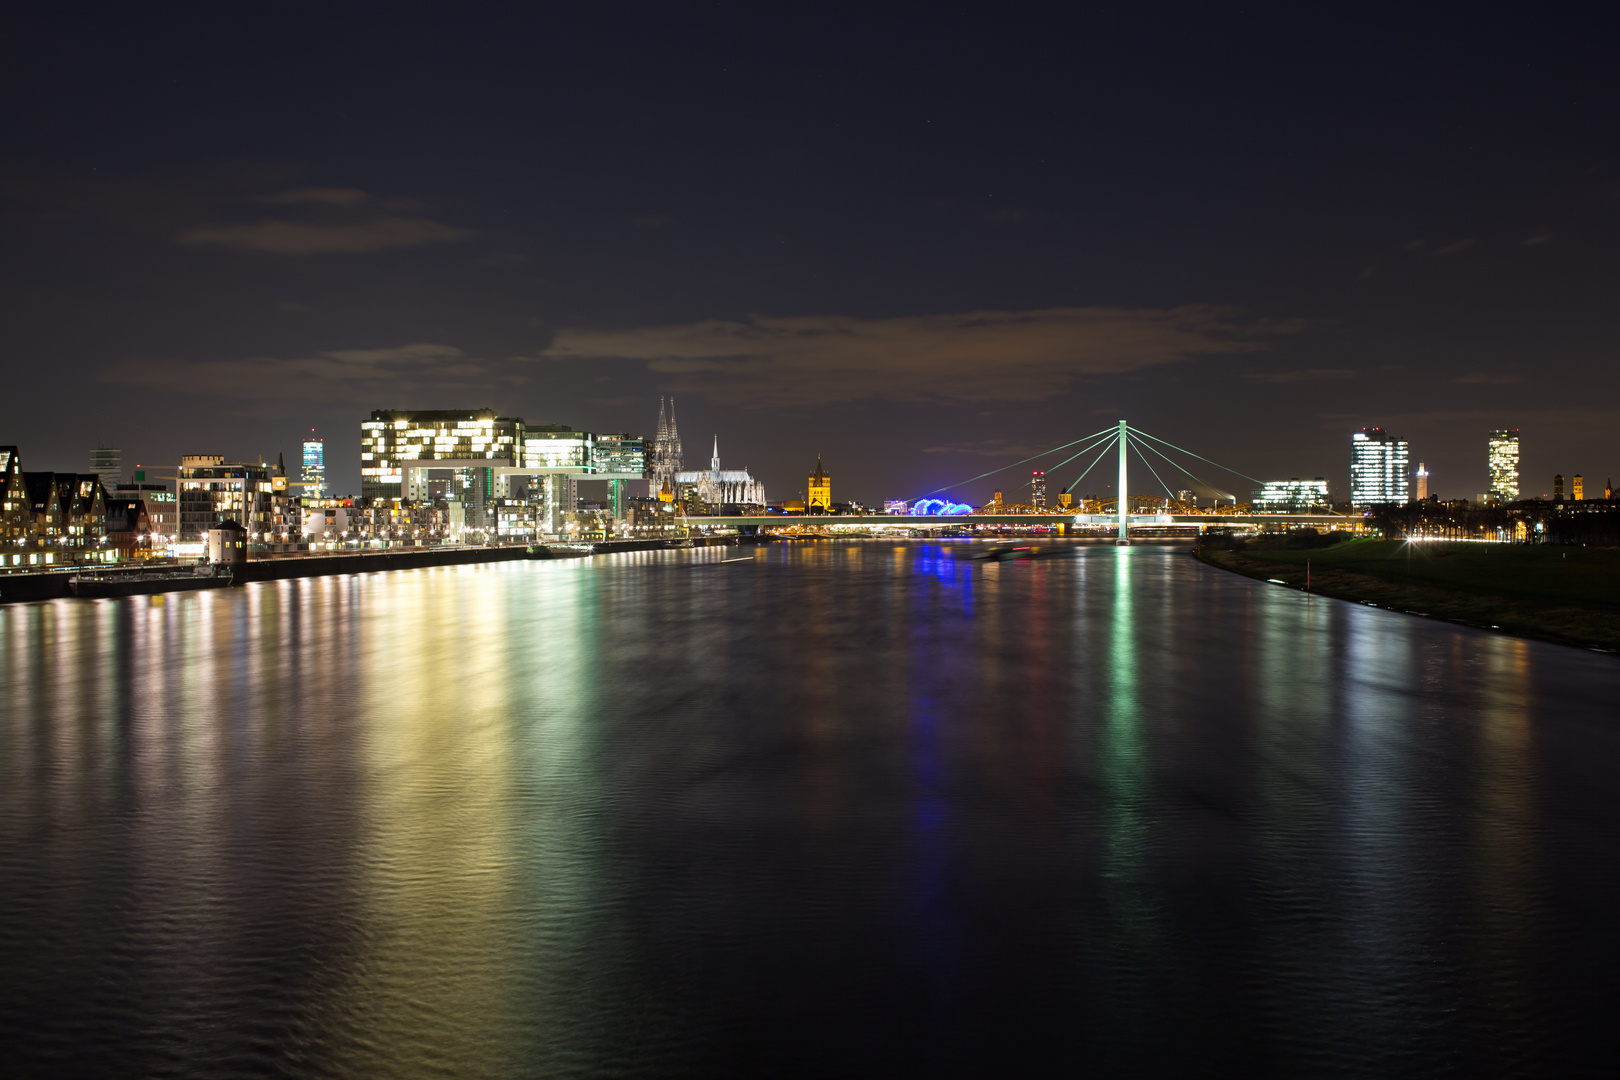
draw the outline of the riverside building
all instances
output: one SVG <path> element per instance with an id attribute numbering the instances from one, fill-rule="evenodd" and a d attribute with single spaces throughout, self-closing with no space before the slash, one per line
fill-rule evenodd
<path id="1" fill-rule="evenodd" d="M 727 505 L 737 505 L 765 507 L 766 499 L 762 483 L 752 477 L 746 468 L 738 470 L 725 470 L 721 468 L 716 435 L 709 470 L 683 471 L 676 474 L 676 489 L 686 499 L 707 508 L 716 508 Z"/>
<path id="2" fill-rule="evenodd" d="M 495 496 L 495 469 L 516 467 L 522 433 L 522 420 L 497 416 L 493 409 L 472 410 L 374 410 L 361 427 L 361 494 L 364 499 L 420 498 L 414 487 L 431 479 L 454 479 L 452 498 L 468 507 L 468 527 L 483 528 L 485 508 Z M 406 470 L 421 473 L 407 481 Z"/>
<path id="3" fill-rule="evenodd" d="M 766 506 L 763 484 L 751 476 L 747 469 L 725 470 L 721 468 L 716 435 L 709 469 L 684 470 L 683 451 L 674 412 L 673 397 L 667 403 L 661 398 L 657 432 L 650 451 L 643 446 L 631 448 L 623 460 L 629 465 L 638 451 L 644 459 L 650 497 L 661 499 L 667 488 L 672 502 L 679 502 L 690 513 L 707 512 L 726 505 Z"/>
<path id="4" fill-rule="evenodd" d="M 522 418 L 498 416 L 492 409 L 423 411 L 375 410 L 361 426 L 362 499 L 370 500 L 409 499 L 413 504 L 441 500 L 452 504 L 451 515 L 473 534 L 487 538 L 531 518 L 540 533 L 557 534 L 578 502 L 578 480 L 600 479 L 618 487 L 616 508 L 622 508 L 624 482 L 643 478 L 644 442 L 627 434 L 600 436 L 561 425 L 526 425 Z M 517 510 L 518 505 L 536 508 L 532 516 Z"/>
<path id="5" fill-rule="evenodd" d="M 650 497 L 659 498 L 667 486 L 672 495 L 676 489 L 676 475 L 683 470 L 683 452 L 674 415 L 674 400 L 670 397 L 667 407 L 664 399 L 660 398 L 659 419 L 653 446 L 647 458 L 646 471 Z"/>
<path id="6" fill-rule="evenodd" d="M 306 494 L 319 498 L 325 495 L 326 487 L 324 461 L 324 439 L 316 437 L 312 428 L 310 436 L 304 440 L 302 446 L 302 479 Z"/>
<path id="7" fill-rule="evenodd" d="M 1378 426 L 1352 433 L 1351 504 L 1359 508 L 1391 503 L 1404 504 L 1409 500 L 1409 447 L 1407 441 L 1397 439 Z"/>
<path id="8" fill-rule="evenodd" d="M 1520 499 L 1520 429 L 1497 429 L 1490 433 L 1488 443 L 1488 465 L 1490 494 L 1495 501 L 1512 502 Z"/>
<path id="9" fill-rule="evenodd" d="M 1255 513 L 1301 514 L 1325 511 L 1330 506 L 1327 480 L 1321 476 L 1309 481 L 1294 478 L 1284 481 L 1267 481 L 1262 488 L 1253 492 L 1251 505 Z"/>
<path id="10" fill-rule="evenodd" d="M 209 533 L 228 520 L 246 528 L 250 544 L 260 544 L 271 529 L 274 488 L 271 468 L 264 464 L 227 462 L 219 455 L 189 455 L 182 458 L 177 477 L 177 510 L 176 543 L 183 545 L 205 544 Z"/>
<path id="11" fill-rule="evenodd" d="M 21 466 L 20 455 L 17 446 L 0 446 L 0 565 L 11 565 L 18 561 L 17 552 L 27 546 L 32 532 L 31 508 Z"/>

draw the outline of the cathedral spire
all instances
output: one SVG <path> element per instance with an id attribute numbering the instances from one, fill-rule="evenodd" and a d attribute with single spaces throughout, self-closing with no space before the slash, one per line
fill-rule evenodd
<path id="1" fill-rule="evenodd" d="M 682 450 L 675 421 L 673 396 L 667 399 L 660 397 L 660 410 L 657 434 L 647 459 L 647 469 L 645 474 L 650 483 L 649 492 L 657 496 L 667 484 L 672 492 L 676 486 L 676 474 L 682 470 Z"/>
<path id="2" fill-rule="evenodd" d="M 679 470 L 683 462 L 683 453 L 676 422 L 674 396 L 669 397 L 669 425 L 668 440 L 671 454 L 675 468 Z"/>
<path id="3" fill-rule="evenodd" d="M 714 445 L 711 463 L 711 472 L 718 474 L 720 471 L 720 458 L 718 450 L 718 437 L 716 433 L 714 440 Z"/>

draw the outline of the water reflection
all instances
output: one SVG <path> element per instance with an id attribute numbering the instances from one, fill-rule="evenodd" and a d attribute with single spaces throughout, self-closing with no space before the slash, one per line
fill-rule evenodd
<path id="1" fill-rule="evenodd" d="M 319 579 L 157 599 L 0 607 L 0 1035 L 29 1072 L 455 1074 L 1051 1071 L 1052 1065 L 1198 1072 L 1241 1061 L 1288 1073 L 1424 1071 L 1568 1062 L 1596 1044 L 1587 1025 L 1614 988 L 1617 806 L 1614 661 L 1303 596 L 1208 570 L 1172 549 L 1095 547 L 1029 563 L 972 564 L 959 544 L 778 545 L 738 564 L 699 551 Z"/>
<path id="2" fill-rule="evenodd" d="M 1141 697 L 1144 677 L 1138 661 L 1141 645 L 1132 580 L 1136 561 L 1130 548 L 1115 548 L 1113 553 L 1112 608 L 1107 637 L 1106 693 L 1099 753 L 1106 835 L 1102 870 L 1107 906 L 1108 939 L 1105 1023 L 1131 1038 L 1146 1037 L 1146 1022 L 1152 1014 L 1153 966 L 1166 960 L 1157 942 L 1155 883 L 1145 867 L 1152 826 L 1147 798 L 1147 769 Z"/>

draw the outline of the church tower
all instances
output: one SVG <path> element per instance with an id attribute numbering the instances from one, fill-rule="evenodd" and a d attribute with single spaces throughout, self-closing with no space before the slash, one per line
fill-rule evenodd
<path id="1" fill-rule="evenodd" d="M 676 474 L 681 471 L 683 455 L 675 418 L 673 398 L 668 399 L 667 414 L 665 399 L 661 397 L 657 432 L 651 452 L 648 456 L 647 476 L 650 492 L 655 498 L 667 487 L 673 491 L 676 486 Z"/>
<path id="2" fill-rule="evenodd" d="M 830 476 L 824 472 L 819 453 L 815 472 L 808 479 L 806 510 L 812 510 L 819 506 L 826 512 L 831 512 L 832 508 Z"/>

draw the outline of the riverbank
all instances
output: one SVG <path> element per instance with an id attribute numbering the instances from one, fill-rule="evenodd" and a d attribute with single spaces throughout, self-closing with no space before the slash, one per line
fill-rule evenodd
<path id="1" fill-rule="evenodd" d="M 588 557 L 592 555 L 671 548 L 672 541 L 657 539 L 600 541 L 592 543 L 554 545 L 452 546 L 288 555 L 251 559 L 235 568 L 234 584 L 531 559 Z M 27 573 L 0 575 L 0 603 L 24 603 L 71 598 L 69 579 L 80 574 L 92 574 L 109 580 L 134 579 L 172 566 L 164 563 L 102 567 L 78 566 Z M 672 542 L 682 546 L 700 547 L 762 542 L 767 538 L 752 536 L 718 536 Z M 168 588 L 154 586 L 138 590 L 144 594 L 196 587 L 189 583 Z"/>
<path id="2" fill-rule="evenodd" d="M 1530 545 L 1354 540 L 1328 547 L 1305 550 L 1251 546 L 1234 550 L 1199 547 L 1193 553 L 1205 563 L 1243 575 L 1304 589 L 1308 573 L 1311 593 L 1572 646 L 1620 652 L 1620 549 Z"/>

